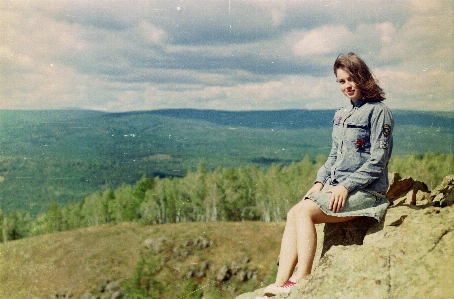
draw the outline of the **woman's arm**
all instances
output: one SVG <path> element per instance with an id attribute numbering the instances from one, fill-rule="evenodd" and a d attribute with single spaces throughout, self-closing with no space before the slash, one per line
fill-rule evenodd
<path id="1" fill-rule="evenodd" d="M 330 152 L 327 159 L 322 167 L 318 170 L 316 180 L 316 182 L 321 182 L 322 186 L 326 184 L 331 175 L 331 170 L 337 159 L 338 147 L 338 142 L 336 134 L 337 134 L 336 130 L 336 126 L 339 126 L 339 122 L 337 118 L 337 111 L 334 116 L 333 125 L 332 140 L 332 144 Z M 337 125 L 336 123 L 335 123 L 337 119 Z"/>

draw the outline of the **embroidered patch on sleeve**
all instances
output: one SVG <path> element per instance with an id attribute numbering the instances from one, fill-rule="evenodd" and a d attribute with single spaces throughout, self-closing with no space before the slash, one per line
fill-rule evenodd
<path id="1" fill-rule="evenodd" d="M 385 149 L 387 149 L 389 145 L 388 142 L 384 141 L 380 141 L 380 148 Z"/>
<path id="2" fill-rule="evenodd" d="M 383 126 L 383 134 L 386 138 L 387 137 L 390 135 L 391 131 L 391 126 L 387 124 L 386 124 L 384 125 Z"/>

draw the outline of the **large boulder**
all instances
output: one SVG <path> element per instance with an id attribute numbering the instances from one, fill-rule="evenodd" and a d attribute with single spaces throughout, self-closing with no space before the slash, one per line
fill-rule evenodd
<path id="1" fill-rule="evenodd" d="M 316 267 L 307 279 L 298 283 L 297 287 L 288 295 L 277 295 L 274 299 L 290 299 L 376 298 L 388 298 L 437 299 L 454 298 L 454 285 L 452 281 L 454 274 L 454 207 L 452 199 L 454 191 L 454 176 L 449 176 L 436 188 L 430 193 L 431 201 L 423 205 L 404 204 L 408 199 L 407 195 L 415 186 L 415 180 L 408 178 L 403 179 L 399 178 L 394 182 L 396 190 L 394 201 L 398 205 L 391 205 L 384 220 L 379 224 L 360 221 L 334 225 L 319 225 L 317 229 L 319 245 L 317 249 Z M 240 296 L 236 299 L 251 299 L 263 294 L 263 288 Z M 424 185 L 418 184 L 421 189 Z"/>

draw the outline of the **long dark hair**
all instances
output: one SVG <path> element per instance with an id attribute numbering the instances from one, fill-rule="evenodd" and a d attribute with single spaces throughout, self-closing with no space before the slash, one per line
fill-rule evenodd
<path id="1" fill-rule="evenodd" d="M 381 101 L 385 100 L 385 93 L 382 88 L 378 84 L 378 80 L 374 77 L 372 73 L 364 61 L 358 56 L 351 52 L 347 54 L 340 54 L 337 58 L 334 64 L 333 70 L 335 75 L 337 76 L 337 69 L 342 69 L 346 71 L 351 77 L 353 81 L 360 88 L 362 92 L 363 97 L 370 101 Z"/>

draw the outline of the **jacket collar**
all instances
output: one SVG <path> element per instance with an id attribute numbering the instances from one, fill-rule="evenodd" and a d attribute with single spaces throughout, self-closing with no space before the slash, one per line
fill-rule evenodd
<path id="1" fill-rule="evenodd" d="M 359 100 L 355 103 L 354 104 L 351 100 L 351 103 L 353 107 L 354 108 L 358 108 L 362 106 L 367 100 L 364 98 L 363 98 Z"/>

